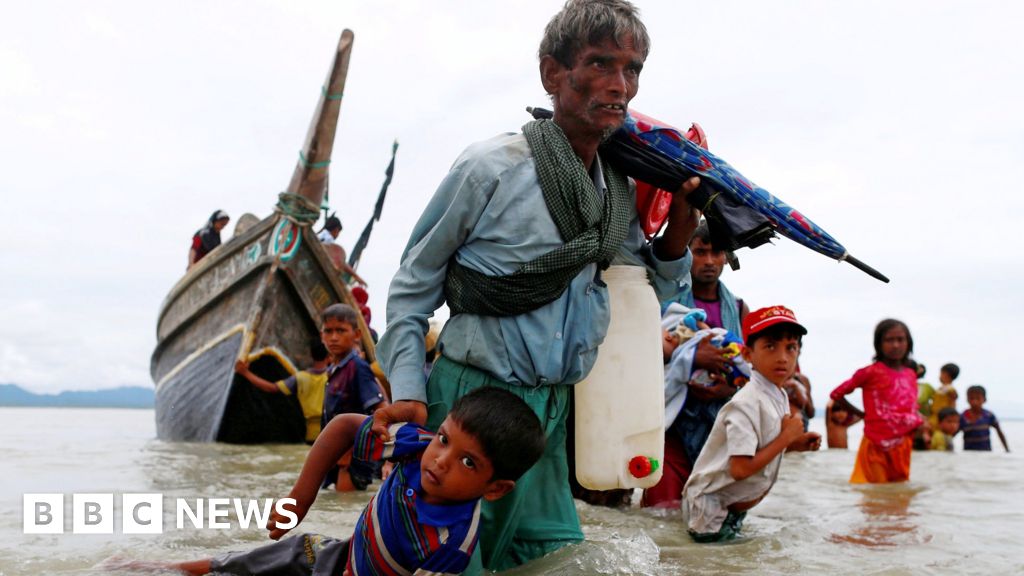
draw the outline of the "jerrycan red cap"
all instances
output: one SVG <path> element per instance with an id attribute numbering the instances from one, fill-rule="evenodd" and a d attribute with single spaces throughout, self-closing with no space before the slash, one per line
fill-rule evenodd
<path id="1" fill-rule="evenodd" d="M 639 455 L 632 458 L 629 462 L 628 467 L 631 474 L 636 478 L 645 478 L 659 469 L 659 463 L 657 459 Z"/>

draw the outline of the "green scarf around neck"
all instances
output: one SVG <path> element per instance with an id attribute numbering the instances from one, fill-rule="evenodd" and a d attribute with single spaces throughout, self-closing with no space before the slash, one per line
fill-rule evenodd
<path id="1" fill-rule="evenodd" d="M 466 313 L 493 316 L 514 316 L 537 309 L 557 299 L 584 267 L 595 261 L 605 268 L 625 240 L 629 230 L 633 200 L 626 177 L 607 164 L 602 165 L 607 191 L 602 200 L 581 159 L 576 155 L 563 131 L 552 120 L 536 120 L 523 126 L 523 132 L 530 147 L 546 206 L 564 241 L 563 245 L 524 264 L 512 274 L 501 276 L 490 276 L 458 264 L 453 256 L 449 262 L 444 287 L 446 299 L 453 314 Z"/>

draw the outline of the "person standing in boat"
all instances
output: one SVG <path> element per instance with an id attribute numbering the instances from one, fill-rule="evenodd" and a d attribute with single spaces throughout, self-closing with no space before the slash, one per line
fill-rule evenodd
<path id="1" fill-rule="evenodd" d="M 189 270 L 198 262 L 221 243 L 220 233 L 226 226 L 230 219 L 227 213 L 222 210 L 216 210 L 210 217 L 206 225 L 195 233 L 192 239 L 192 244 L 189 252 L 188 265 Z"/>
<path id="2" fill-rule="evenodd" d="M 583 538 L 568 482 L 566 424 L 572 387 L 590 373 L 609 324 L 609 294 L 600 272 L 611 262 L 646 267 L 660 299 L 669 296 L 686 280 L 691 261 L 686 247 L 700 217 L 684 197 L 699 185 L 699 178 L 690 178 L 674 196 L 665 233 L 648 244 L 639 224 L 630 182 L 597 154 L 602 140 L 624 124 L 628 104 L 637 92 L 640 73 L 648 52 L 649 37 L 635 7 L 625 0 L 570 0 L 548 24 L 538 53 L 540 78 L 554 108 L 553 119 L 528 122 L 521 133 L 505 134 L 470 146 L 453 165 L 414 228 L 390 288 L 387 309 L 388 323 L 377 350 L 392 386 L 393 404 L 374 413 L 379 424 L 410 420 L 436 427 L 458 398 L 481 386 L 497 386 L 523 398 L 543 421 L 548 442 L 543 457 L 502 501 L 483 504 L 479 555 L 475 553 L 472 571 L 509 569 Z M 438 342 L 439 354 L 427 380 L 423 368 L 428 320 L 445 301 L 453 312 Z"/>
<path id="3" fill-rule="evenodd" d="M 361 285 L 366 286 L 366 283 L 347 262 L 347 256 L 343 247 L 339 244 L 336 241 L 342 230 L 342 224 L 339 218 L 333 215 L 326 219 L 324 226 L 318 235 L 318 238 L 328 252 L 336 268 Z M 346 277 L 346 282 L 350 279 Z"/>

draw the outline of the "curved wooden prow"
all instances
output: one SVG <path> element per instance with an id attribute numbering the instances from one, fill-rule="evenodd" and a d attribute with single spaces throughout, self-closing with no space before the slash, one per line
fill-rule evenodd
<path id="1" fill-rule="evenodd" d="M 301 195 L 319 207 L 327 187 L 328 172 L 339 114 L 344 90 L 354 36 L 352 30 L 346 29 L 341 34 L 334 60 L 324 86 L 307 134 L 305 142 L 292 177 L 287 189 L 289 193 Z"/>

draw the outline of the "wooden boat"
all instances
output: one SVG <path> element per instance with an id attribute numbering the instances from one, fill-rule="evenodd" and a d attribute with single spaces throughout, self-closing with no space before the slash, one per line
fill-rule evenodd
<path id="1" fill-rule="evenodd" d="M 339 301 L 354 305 L 353 298 L 326 250 L 312 231 L 327 184 L 327 176 L 354 35 L 346 29 L 341 38 L 298 162 L 286 192 L 281 194 L 274 214 L 240 232 L 203 258 L 173 287 L 160 308 L 157 330 L 158 342 L 151 359 L 151 374 L 156 386 L 156 418 L 158 438 L 176 441 L 219 441 L 235 443 L 303 442 L 306 427 L 296 397 L 262 392 L 234 373 L 235 360 L 248 357 L 252 371 L 273 382 L 311 364 L 309 341 L 318 337 L 319 315 L 324 308 Z M 372 363 L 374 347 L 367 328 L 360 317 L 364 349 Z"/>

